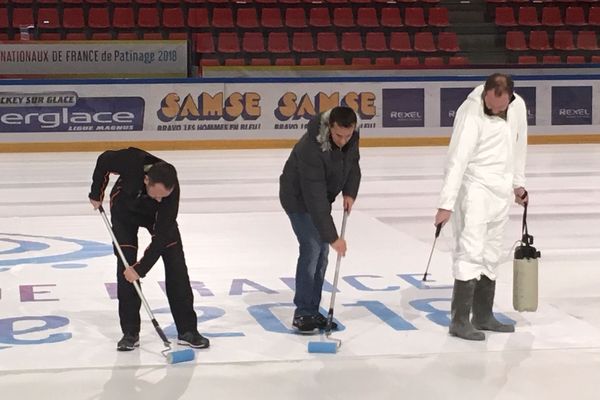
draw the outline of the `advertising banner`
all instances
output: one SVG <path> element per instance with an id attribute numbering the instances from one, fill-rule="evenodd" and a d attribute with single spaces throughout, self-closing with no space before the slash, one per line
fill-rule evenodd
<path id="1" fill-rule="evenodd" d="M 592 86 L 556 86 L 552 88 L 552 125 L 592 125 Z"/>
<path id="2" fill-rule="evenodd" d="M 440 126 L 445 127 L 452 127 L 454 122 L 456 111 L 466 99 L 469 93 L 473 92 L 473 87 L 464 87 L 459 88 L 440 88 Z"/>
<path id="3" fill-rule="evenodd" d="M 515 92 L 522 97 L 526 105 L 527 111 L 527 121 L 529 126 L 536 126 L 536 87 L 516 87 Z"/>
<path id="4" fill-rule="evenodd" d="M 34 133 L 53 132 L 110 131 L 139 131 L 143 130 L 144 106 L 144 100 L 140 97 L 79 97 L 76 92 L 50 92 L 46 93 L 0 93 L 0 132 L 30 132 Z"/>
<path id="5" fill-rule="evenodd" d="M 424 89 L 382 89 L 383 105 L 383 127 L 423 127 L 425 118 L 424 113 Z"/>
<path id="6" fill-rule="evenodd" d="M 88 77 L 187 77 L 187 42 L 183 40 L 159 40 L 129 41 L 115 40 L 113 41 L 50 41 L 38 42 L 34 41 L 2 42 L 0 46 L 0 77 Z"/>
<path id="7" fill-rule="evenodd" d="M 318 114 L 339 105 L 352 107 L 360 118 L 362 137 L 405 138 L 449 136 L 456 110 L 477 83 L 464 82 L 454 87 L 443 82 L 425 82 L 418 89 L 413 82 L 273 82 L 204 82 L 174 83 L 147 83 L 58 85 L 44 84 L 29 85 L 13 84 L 0 87 L 0 143 L 107 141 L 162 141 L 259 139 L 296 139 L 306 132 L 308 122 Z M 516 90 L 527 103 L 529 125 L 549 130 L 551 117 L 553 125 L 588 125 L 592 130 L 592 99 L 597 86 L 555 86 L 524 82 Z"/>

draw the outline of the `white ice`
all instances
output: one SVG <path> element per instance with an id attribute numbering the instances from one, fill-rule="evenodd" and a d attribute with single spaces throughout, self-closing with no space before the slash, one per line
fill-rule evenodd
<path id="1" fill-rule="evenodd" d="M 288 221 L 278 202 L 278 178 L 289 150 L 249 150 L 154 152 L 177 166 L 182 188 L 180 223 L 191 279 L 203 283 L 212 296 L 195 291 L 198 312 L 221 310 L 224 314 L 198 324 L 201 332 L 211 336 L 211 349 L 198 351 L 194 362 L 167 366 L 159 352 L 163 347 L 142 309 L 142 348 L 127 354 L 113 350 L 120 335 L 115 300 L 109 298 L 107 286 L 114 282 L 114 257 L 105 250 L 110 241 L 102 223 L 86 199 L 97 153 L 0 154 L 0 391 L 2 399 L 196 399 L 200 398 L 337 399 L 597 399 L 600 386 L 596 373 L 600 363 L 600 267 L 600 145 L 529 146 L 527 177 L 531 199 L 529 227 L 542 254 L 540 262 L 540 307 L 536 313 L 516 313 L 512 308 L 512 271 L 510 247 L 520 236 L 521 208 L 513 207 L 505 241 L 506 259 L 499 276 L 496 310 L 517 322 L 515 334 L 489 334 L 486 342 L 476 343 L 455 339 L 421 307 L 439 307 L 442 320 L 450 297 L 450 239 L 445 229 L 434 253 L 431 269 L 434 281 L 425 289 L 409 283 L 411 273 L 418 282 L 424 269 L 433 239 L 433 218 L 443 172 L 445 148 L 362 148 L 362 186 L 348 225 L 349 252 L 343 262 L 335 315 L 346 328 L 334 335 L 344 342 L 337 355 L 307 354 L 306 344 L 319 338 L 268 331 L 253 315 L 263 304 L 278 304 L 268 322 L 279 322 L 278 329 L 290 329 L 292 292 L 284 280 L 294 275 L 297 247 Z M 160 284 L 164 275 L 159 263 L 144 280 L 144 291 L 164 328 L 172 322 Z M 9 322 L 21 316 L 64 316 L 70 324 L 44 331 L 40 321 L 22 320 L 9 325 L 19 344 L 6 337 Z M 34 344 L 52 334 L 70 334 L 68 341 Z M 89 247 L 71 239 L 97 243 L 101 257 L 90 256 Z M 88 248 L 85 258 L 64 258 L 82 248 Z M 327 279 L 332 280 L 335 260 L 332 254 Z M 335 222 L 341 221 L 340 206 L 335 204 Z M 329 292 L 324 293 L 322 307 L 328 308 Z M 18 247 L 23 240 L 36 244 L 32 247 Z"/>

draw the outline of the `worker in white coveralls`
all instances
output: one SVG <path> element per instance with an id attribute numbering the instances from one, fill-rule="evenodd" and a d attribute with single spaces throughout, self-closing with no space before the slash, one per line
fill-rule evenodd
<path id="1" fill-rule="evenodd" d="M 485 340 L 485 335 L 481 330 L 500 332 L 514 332 L 514 325 L 503 324 L 496 320 L 492 312 L 495 290 L 496 271 L 502 254 L 502 237 L 508 218 L 508 213 L 512 198 L 523 206 L 528 200 L 524 176 L 527 140 L 527 113 L 524 100 L 513 92 L 514 85 L 510 76 L 496 73 L 488 77 L 486 82 L 473 90 L 457 111 L 448 153 L 445 176 L 434 224 L 443 224 L 452 219 L 455 242 L 453 253 L 453 275 L 455 279 L 452 296 L 450 334 L 468 340 Z M 472 309 L 473 317 L 469 320 Z"/>

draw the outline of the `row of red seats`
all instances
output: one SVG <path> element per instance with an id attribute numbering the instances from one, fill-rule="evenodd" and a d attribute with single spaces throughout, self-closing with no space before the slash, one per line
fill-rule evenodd
<path id="1" fill-rule="evenodd" d="M 29 9 L 23 8 L 13 9 L 10 15 L 5 8 L 0 8 L 0 28 L 27 26 L 36 26 L 43 29 L 81 29 L 85 27 L 96 28 L 129 28 L 137 26 L 143 28 L 209 28 L 226 29 L 287 28 L 291 29 L 318 28 L 369 28 L 428 27 L 443 28 L 449 26 L 448 9 L 439 7 L 430 8 L 427 22 L 423 8 L 407 8 L 403 20 L 399 8 L 384 8 L 379 17 L 375 8 L 366 7 L 358 9 L 355 16 L 352 9 L 344 7 L 336 8 L 330 16 L 329 9 L 320 7 L 312 8 L 307 16 L 303 8 L 288 8 L 282 16 L 279 8 L 265 8 L 260 13 L 260 19 L 255 8 L 237 8 L 235 22 L 231 8 L 216 8 L 209 16 L 209 10 L 205 8 L 188 9 L 187 16 L 181 8 L 164 8 L 161 12 L 155 7 L 142 7 L 137 9 L 130 7 L 115 7 L 112 12 L 107 8 L 66 8 L 60 13 L 56 8 L 41 8 L 37 10 L 37 24 L 35 24 L 34 15 Z"/>
<path id="2" fill-rule="evenodd" d="M 596 31 L 580 31 L 575 40 L 572 31 L 554 31 L 553 40 L 551 45 L 548 32 L 539 30 L 534 30 L 529 33 L 529 40 L 526 39 L 526 34 L 522 31 L 509 31 L 506 35 L 506 49 L 514 51 L 525 51 L 529 50 L 544 51 L 556 50 L 565 51 L 572 51 L 576 50 L 593 51 L 600 50 L 597 43 Z"/>
<path id="3" fill-rule="evenodd" d="M 501 4 L 511 4 L 509 3 L 524 4 L 528 3 L 531 4 L 555 4 L 562 5 L 566 6 L 580 3 L 583 4 L 592 4 L 599 3 L 600 0 L 486 0 L 486 3 L 490 4 L 495 6 Z"/>
<path id="4" fill-rule="evenodd" d="M 25 40 L 37 40 L 48 41 L 52 40 L 56 41 L 63 40 L 111 40 L 115 39 L 120 40 L 162 40 L 166 39 L 175 40 L 188 40 L 188 35 L 184 32 L 140 32 L 123 31 L 112 34 L 112 32 L 103 31 L 101 32 L 69 32 L 65 33 L 57 32 L 42 32 L 37 34 L 23 33 L 18 32 L 13 35 L 5 33 L 0 33 L 0 41 L 5 40 L 14 40 L 18 41 Z"/>
<path id="5" fill-rule="evenodd" d="M 437 45 L 432 32 L 419 32 L 414 35 L 414 45 L 412 45 L 408 32 L 392 32 L 387 39 L 383 32 L 368 32 L 364 40 L 358 32 L 343 32 L 339 41 L 337 35 L 332 32 L 320 32 L 314 35 L 310 32 L 294 32 L 290 40 L 288 33 L 284 32 L 269 32 L 266 42 L 262 32 L 245 32 L 241 38 L 234 32 L 223 32 L 218 34 L 216 44 L 211 33 L 195 33 L 193 40 L 196 53 L 207 54 L 221 53 L 225 54 L 238 53 L 260 53 L 283 54 L 289 53 L 340 52 L 369 52 L 382 53 L 391 51 L 404 53 L 417 52 L 429 53 L 440 52 L 454 53 L 460 51 L 456 34 L 452 32 L 442 32 L 437 35 Z"/>
<path id="6" fill-rule="evenodd" d="M 590 8 L 586 16 L 583 7 L 577 6 L 571 6 L 567 8 L 564 15 L 564 19 L 559 7 L 552 6 L 542 7 L 541 19 L 538 18 L 538 13 L 536 8 L 531 6 L 523 6 L 518 8 L 518 13 L 516 17 L 511 7 L 497 7 L 495 11 L 495 21 L 496 25 L 506 27 L 513 27 L 517 26 L 530 27 L 546 26 L 547 27 L 560 27 L 565 25 L 578 26 L 600 26 L 600 6 Z"/>
<path id="7" fill-rule="evenodd" d="M 88 4 L 92 6 L 106 4 L 114 4 L 118 5 L 127 4 L 152 5 L 160 3 L 166 5 L 177 5 L 202 6 L 211 8 L 216 7 L 251 7 L 278 6 L 282 7 L 295 6 L 302 6 L 311 7 L 317 5 L 324 5 L 333 7 L 337 7 L 341 5 L 352 5 L 364 6 L 368 5 L 379 6 L 383 6 L 398 5 L 399 6 L 421 4 L 438 4 L 441 0 L 2 0 L 0 3 L 5 4 L 7 3 L 16 6 L 25 6 L 42 5 L 55 6 L 61 4 L 65 6 Z"/>
<path id="8" fill-rule="evenodd" d="M 287 57 L 276 58 L 275 60 L 268 58 L 253 58 L 249 59 L 235 58 L 227 58 L 221 63 L 218 59 L 212 58 L 204 58 L 200 60 L 199 67 L 218 66 L 222 65 L 231 66 L 242 66 L 246 65 L 257 66 L 268 66 L 272 65 L 279 66 L 317 66 L 321 65 L 332 66 L 341 66 L 345 65 L 360 66 L 395 67 L 403 68 L 424 66 L 428 67 L 455 66 L 461 66 L 468 65 L 468 58 L 461 56 L 452 56 L 447 59 L 440 57 L 424 57 L 422 60 L 418 57 L 400 57 L 398 62 L 392 57 L 375 57 L 374 59 L 367 57 L 355 57 L 351 58 L 348 64 L 344 58 L 338 57 L 326 57 L 323 59 L 316 57 L 301 57 L 297 58 Z"/>
<path id="9" fill-rule="evenodd" d="M 559 55 L 543 55 L 541 61 L 542 64 L 559 64 L 563 63 L 563 58 Z M 539 64 L 540 62 L 539 58 L 534 55 L 523 55 L 518 57 L 518 64 Z M 565 60 L 567 64 L 584 64 L 588 62 L 585 56 L 572 55 L 568 55 Z M 589 62 L 595 64 L 600 64 L 600 55 L 594 55 L 589 58 Z"/>

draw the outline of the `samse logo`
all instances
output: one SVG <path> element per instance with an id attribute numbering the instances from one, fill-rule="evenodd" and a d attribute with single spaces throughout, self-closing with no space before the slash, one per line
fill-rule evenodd
<path id="1" fill-rule="evenodd" d="M 56 132 L 79 131 L 138 131 L 143 129 L 144 101 L 141 97 L 131 97 L 97 98 L 91 97 L 89 98 L 77 98 L 75 104 L 44 104 L 19 107 L 0 107 L 0 132 Z"/>

